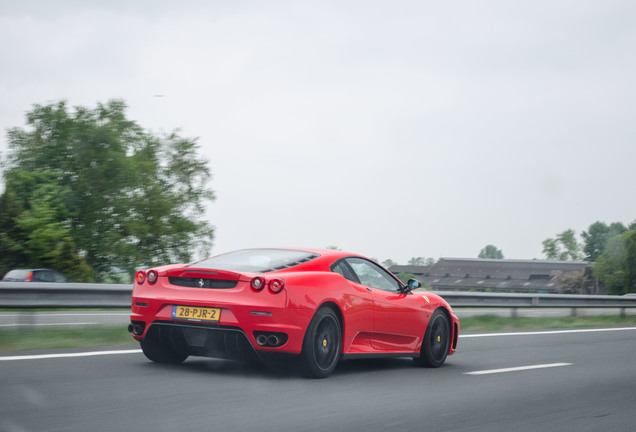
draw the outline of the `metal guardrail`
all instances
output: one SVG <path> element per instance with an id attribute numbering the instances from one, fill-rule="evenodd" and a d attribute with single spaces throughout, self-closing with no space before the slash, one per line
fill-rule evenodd
<path id="1" fill-rule="evenodd" d="M 0 308 L 18 309 L 69 308 L 129 308 L 131 303 L 132 284 L 48 283 L 24 282 L 0 282 Z M 511 309 L 522 308 L 618 308 L 622 310 L 629 308 L 636 308 L 636 296 L 578 295 L 543 294 L 497 293 L 440 291 L 433 291 L 447 300 L 452 307 L 489 308 L 507 308 Z"/>
<path id="2" fill-rule="evenodd" d="M 85 283 L 50 283 L 28 282 L 0 282 L 0 308 L 15 309 L 73 308 L 130 308 L 131 302 L 132 284 L 107 284 Z"/>
<path id="3" fill-rule="evenodd" d="M 556 294 L 512 293 L 499 293 L 436 291 L 434 292 L 441 296 L 454 307 L 485 307 L 494 308 L 498 307 L 509 308 L 636 308 L 636 296 L 586 295 Z"/>
<path id="4" fill-rule="evenodd" d="M 620 315 L 625 316 L 627 308 L 636 308 L 636 296 L 629 295 L 625 296 L 593 295 L 551 294 L 517 293 L 499 293 L 436 291 L 434 292 L 441 296 L 454 308 L 504 308 L 511 309 L 511 315 L 516 317 L 518 308 L 571 308 L 571 315 L 575 316 L 579 308 L 595 308 L 620 309 Z"/>

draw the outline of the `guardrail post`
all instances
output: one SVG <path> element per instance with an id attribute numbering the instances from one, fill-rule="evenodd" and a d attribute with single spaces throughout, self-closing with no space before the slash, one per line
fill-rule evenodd
<path id="1" fill-rule="evenodd" d="M 622 318 L 626 318 L 626 308 L 624 307 L 620 309 L 620 317 Z"/>
<path id="2" fill-rule="evenodd" d="M 577 309 L 576 307 L 572 307 L 571 309 L 571 313 L 570 316 L 575 317 L 577 316 Z"/>
<path id="3" fill-rule="evenodd" d="M 511 309 L 511 317 L 513 318 L 517 318 L 518 312 L 518 308 L 514 307 L 512 308 Z"/>
<path id="4" fill-rule="evenodd" d="M 34 311 L 30 310 L 25 310 L 27 311 L 22 311 L 18 313 L 17 320 L 17 328 L 20 330 L 25 331 L 33 330 L 35 326 L 36 315 Z"/>

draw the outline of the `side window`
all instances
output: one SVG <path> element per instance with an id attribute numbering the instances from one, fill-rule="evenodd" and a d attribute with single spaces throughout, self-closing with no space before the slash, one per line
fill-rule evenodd
<path id="1" fill-rule="evenodd" d="M 32 276 L 31 281 L 36 282 L 45 282 L 47 281 L 46 274 L 45 272 L 41 271 L 34 271 Z"/>
<path id="2" fill-rule="evenodd" d="M 360 282 L 349 266 L 343 261 L 345 260 L 340 260 L 331 267 L 331 270 L 336 273 L 340 274 L 348 280 L 358 283 Z"/>
<path id="3" fill-rule="evenodd" d="M 398 292 L 400 287 L 399 282 L 383 269 L 372 262 L 359 258 L 347 258 L 346 260 L 353 270 L 363 285 L 387 291 Z"/>
<path id="4" fill-rule="evenodd" d="M 68 282 L 68 278 L 66 277 L 62 274 L 58 272 L 53 272 L 53 278 L 54 282 L 56 282 L 63 283 Z"/>

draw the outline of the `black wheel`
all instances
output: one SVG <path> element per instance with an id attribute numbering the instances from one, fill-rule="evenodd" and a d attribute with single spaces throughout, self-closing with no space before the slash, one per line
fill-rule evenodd
<path id="1" fill-rule="evenodd" d="M 160 363 L 177 364 L 183 362 L 188 356 L 188 354 L 182 332 L 176 329 L 160 327 L 151 327 L 146 336 L 140 343 L 141 348 L 145 356 L 150 360 L 154 362 Z"/>
<path id="2" fill-rule="evenodd" d="M 443 365 L 446 359 L 450 345 L 451 333 L 450 324 L 448 319 L 444 312 L 438 309 L 433 314 L 429 322 L 423 341 L 419 358 L 414 358 L 415 363 L 419 366 L 433 367 L 437 368 Z"/>
<path id="3" fill-rule="evenodd" d="M 335 313 L 332 309 L 326 307 L 318 310 L 309 325 L 303 343 L 302 352 L 300 358 L 300 365 L 304 375 L 311 378 L 324 378 L 328 376 L 332 373 L 340 359 L 342 334 L 339 320 Z"/>

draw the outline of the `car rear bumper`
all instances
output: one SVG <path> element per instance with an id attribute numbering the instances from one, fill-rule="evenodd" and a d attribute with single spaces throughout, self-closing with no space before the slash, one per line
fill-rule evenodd
<path id="1" fill-rule="evenodd" d="M 174 319 L 172 312 L 176 303 L 183 306 L 184 302 L 166 302 L 158 299 L 133 298 L 130 329 L 134 338 L 141 341 L 154 326 L 169 327 L 175 329 L 175 333 L 187 341 L 190 354 L 221 358 L 236 358 L 236 352 L 242 353 L 237 357 L 243 357 L 244 352 L 249 351 L 256 352 L 261 359 L 279 353 L 296 355 L 301 352 L 305 331 L 313 315 L 313 310 L 259 305 L 232 304 L 227 302 L 193 301 L 185 302 L 188 306 L 220 308 L 221 312 L 218 321 L 212 322 L 194 320 Z"/>

